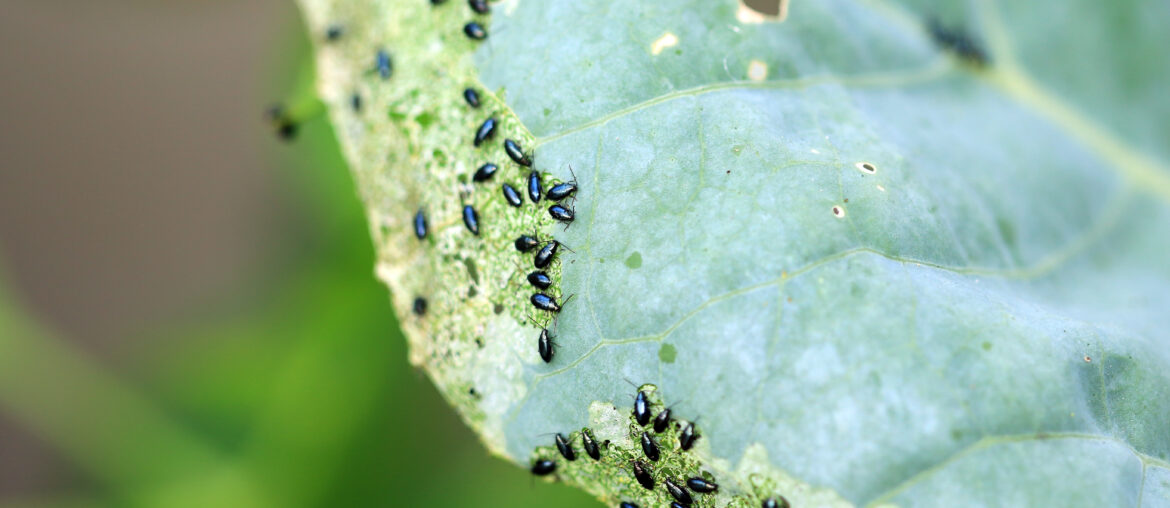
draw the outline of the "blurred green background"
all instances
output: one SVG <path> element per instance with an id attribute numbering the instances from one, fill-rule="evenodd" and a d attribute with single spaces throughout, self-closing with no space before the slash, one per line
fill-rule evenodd
<path id="1" fill-rule="evenodd" d="M 533 482 L 525 470 L 489 456 L 422 375 L 407 363 L 404 340 L 390 311 L 385 288 L 372 277 L 373 254 L 360 204 L 324 117 L 307 122 L 292 145 L 279 143 L 260 116 L 269 101 L 300 96 L 311 86 L 307 39 L 291 1 L 0 0 L 0 207 L 0 507 L 100 506 L 599 506 L 585 495 L 565 486 Z"/>

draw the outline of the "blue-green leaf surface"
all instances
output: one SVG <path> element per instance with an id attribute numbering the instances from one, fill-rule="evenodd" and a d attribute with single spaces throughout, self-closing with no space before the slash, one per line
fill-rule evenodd
<path id="1" fill-rule="evenodd" d="M 699 496 L 699 506 L 755 506 L 767 495 L 784 494 L 795 505 L 1170 506 L 1170 169 L 1169 46 L 1170 5 L 1161 2 L 793 0 L 784 19 L 759 19 L 731 0 L 681 2 L 508 0 L 494 4 L 484 43 L 465 41 L 459 29 L 472 15 L 463 3 L 303 0 L 311 27 L 346 18 L 370 23 L 345 45 L 321 48 L 322 88 L 376 224 L 383 278 L 389 282 L 419 362 L 492 449 L 522 463 L 551 453 L 549 433 L 591 428 L 612 446 L 603 464 L 562 461 L 559 476 L 605 499 L 666 503 L 664 490 L 644 491 L 630 477 L 628 459 L 640 456 L 627 417 L 635 384 L 653 384 L 655 401 L 673 405 L 676 418 L 697 422 L 702 436 L 693 452 L 677 450 L 675 429 L 660 438 L 669 457 L 656 474 L 662 479 L 706 471 L 723 485 L 718 496 Z M 577 178 L 576 221 L 564 230 L 531 203 L 518 212 L 504 205 L 496 186 L 468 185 L 466 175 L 483 160 L 507 161 L 497 143 L 480 151 L 468 142 L 475 127 L 491 111 L 504 122 L 498 138 L 517 137 L 552 181 Z M 509 243 L 535 225 L 567 246 L 556 270 L 558 294 L 569 299 L 556 324 L 558 354 L 549 365 L 538 359 L 523 275 L 532 267 Z M 980 41 L 990 61 L 982 66 L 957 58 L 930 36 L 929 19 Z M 401 49 L 395 77 L 385 83 L 363 72 L 377 44 Z M 409 216 L 421 205 L 433 210 L 436 239 L 419 245 L 408 229 Z M 472 238 L 457 220 L 462 198 L 478 205 L 489 231 Z M 373 95 L 373 114 L 348 112 L 346 94 L 355 87 Z M 423 291 L 440 303 L 425 319 L 406 317 L 413 296 Z M 485 88 L 486 110 L 470 112 L 458 95 L 468 83 Z M 509 164 L 500 173 L 517 187 L 528 170 Z"/>

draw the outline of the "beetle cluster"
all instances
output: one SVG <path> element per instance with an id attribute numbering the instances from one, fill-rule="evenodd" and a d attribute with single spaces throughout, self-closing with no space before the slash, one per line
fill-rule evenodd
<path id="1" fill-rule="evenodd" d="M 653 490 L 656 485 L 652 465 L 661 459 L 662 451 L 657 439 L 645 427 L 649 424 L 654 435 L 661 435 L 669 429 L 673 420 L 671 408 L 664 406 L 652 420 L 652 405 L 644 389 L 639 389 L 635 395 L 632 416 L 635 423 L 635 432 L 640 432 L 639 442 L 643 455 L 651 464 L 638 459 L 633 461 L 631 473 L 640 485 L 647 490 Z M 674 499 L 671 505 L 690 506 L 695 500 L 688 490 L 698 494 L 714 493 L 718 488 L 717 484 L 701 476 L 693 476 L 683 481 L 668 477 L 662 482 L 667 493 Z M 689 421 L 679 429 L 677 451 L 682 452 L 689 451 L 699 437 L 694 431 L 694 421 Z"/>
<path id="2" fill-rule="evenodd" d="M 547 209 L 550 217 L 568 226 L 575 218 L 574 209 L 561 203 L 577 192 L 576 178 L 569 182 L 559 182 L 545 192 L 543 174 L 533 168 L 533 156 L 525 152 L 519 141 L 507 137 L 502 144 L 503 151 L 511 161 L 520 167 L 529 169 L 525 184 L 518 187 L 526 188 L 528 200 L 538 206 L 543 198 L 553 204 Z M 534 235 L 522 235 L 513 242 L 516 249 L 524 254 L 535 251 L 533 262 L 535 270 L 527 275 L 527 281 L 537 290 L 528 298 L 536 310 L 556 314 L 568 300 L 561 302 L 549 291 L 555 283 L 547 270 L 555 259 L 561 247 L 566 247 L 555 239 L 543 240 Z M 472 145 L 478 149 L 485 148 L 492 143 L 503 128 L 499 119 L 494 114 L 489 114 L 475 129 L 471 139 Z M 471 177 L 471 185 L 486 185 L 501 178 L 502 166 L 494 161 L 485 161 L 480 164 Z M 537 351 L 545 363 L 551 362 L 555 354 L 554 336 L 547 327 L 537 324 L 541 330 L 537 343 Z M 462 220 L 467 230 L 478 237 L 481 229 L 481 216 L 473 204 L 462 204 Z M 504 201 L 512 208 L 521 209 L 524 205 L 524 194 L 510 182 L 504 181 L 499 184 Z M 481 92 L 472 86 L 462 89 L 462 99 L 473 110 L 482 107 Z M 486 30 L 478 21 L 472 20 L 464 25 L 463 32 L 472 40 L 484 40 L 487 36 Z M 427 216 L 421 207 L 414 216 L 414 232 L 419 241 L 427 238 Z M 475 14 L 488 14 L 491 6 L 484 0 L 469 0 L 468 4 Z M 376 68 L 380 69 L 384 60 L 381 52 L 376 59 Z M 431 4 L 438 5 L 446 2 L 440 0 Z"/>
<path id="3" fill-rule="evenodd" d="M 672 508 L 689 507 L 693 505 L 709 506 L 716 498 L 707 496 L 719 491 L 720 487 L 711 474 L 703 471 L 696 457 L 687 455 L 699 437 L 695 430 L 695 422 L 675 420 L 672 408 L 651 399 L 652 387 L 638 387 L 634 397 L 633 409 L 628 418 L 628 437 L 640 444 L 640 450 L 616 449 L 602 455 L 602 451 L 590 429 L 582 429 L 579 434 L 586 454 L 602 467 L 614 467 L 627 470 L 637 485 L 649 493 L 644 494 L 636 487 L 630 487 L 637 491 L 628 493 L 630 497 L 642 497 L 653 492 L 653 499 L 669 501 Z M 577 461 L 578 455 L 572 444 L 577 433 L 567 435 L 555 433 L 553 444 L 565 467 L 591 467 L 569 465 Z M 538 448 L 534 453 L 537 458 L 533 461 L 531 471 L 539 477 L 556 473 L 558 461 L 549 448 Z M 789 508 L 789 503 L 781 496 L 753 497 L 764 508 Z M 620 508 L 638 507 L 632 499 L 619 503 Z M 608 440 L 603 443 L 607 451 L 610 444 Z"/>
<path id="4" fill-rule="evenodd" d="M 544 242 L 535 235 L 521 235 L 514 242 L 515 249 L 522 253 L 528 253 L 536 250 L 533 260 L 534 271 L 530 272 L 526 278 L 529 284 L 533 286 L 537 291 L 531 295 L 530 301 L 537 310 L 553 313 L 559 313 L 564 303 L 569 301 L 558 303 L 555 298 L 547 293 L 554 281 L 545 270 L 550 266 L 556 257 L 559 249 L 565 246 L 554 238 Z M 555 353 L 554 335 L 547 327 L 533 321 L 541 330 L 538 340 L 538 351 L 543 361 L 548 364 L 553 360 Z"/>
<path id="5" fill-rule="evenodd" d="M 579 433 L 586 455 L 596 462 L 602 460 L 601 448 L 593 436 L 590 428 L 584 428 Z M 559 454 L 567 461 L 573 462 L 578 458 L 572 443 L 572 436 L 566 436 L 561 433 L 556 433 L 554 437 L 554 444 Z M 542 458 L 534 461 L 531 471 L 534 475 L 543 476 L 553 473 L 556 469 L 556 461 Z"/>
<path id="6" fill-rule="evenodd" d="M 546 270 L 552 265 L 561 247 L 568 248 L 555 239 L 541 240 L 535 232 L 531 235 L 521 235 L 513 241 L 514 248 L 521 253 L 530 253 L 534 251 L 533 262 L 534 271 L 528 273 L 526 279 L 537 291 L 530 296 L 531 303 L 536 310 L 557 314 L 568 300 L 558 303 L 557 298 L 548 293 L 554 282 Z M 570 182 L 560 182 L 544 193 L 542 174 L 536 170 L 530 170 L 526 184 L 528 200 L 537 206 L 542 199 L 555 203 L 548 209 L 551 216 L 567 225 L 572 222 L 574 216 L 571 208 L 567 208 L 559 203 L 574 195 L 577 190 L 576 178 Z M 554 336 L 547 327 L 533 321 L 541 330 L 537 343 L 540 356 L 545 363 L 551 362 L 555 355 Z M 529 169 L 532 165 L 532 156 L 524 152 L 519 143 L 511 138 L 503 140 L 504 151 L 515 164 Z M 493 138 L 498 122 L 494 117 L 488 117 L 476 131 L 472 144 L 478 147 Z M 505 202 L 513 208 L 524 207 L 524 198 L 519 191 L 508 182 L 502 182 L 501 191 Z M 473 177 L 473 182 L 484 183 L 492 180 L 499 170 L 499 166 L 492 162 L 486 162 L 478 168 Z M 478 93 L 472 88 L 464 90 L 464 99 L 474 108 L 479 102 Z M 465 221 L 472 230 L 472 222 L 468 222 L 468 209 L 474 219 L 474 209 L 465 207 Z"/>
<path id="7" fill-rule="evenodd" d="M 632 450 L 623 446 L 612 448 L 609 440 L 598 442 L 591 428 L 552 435 L 555 453 L 550 450 L 532 462 L 530 471 L 537 476 L 547 476 L 558 472 L 558 463 L 571 469 L 586 463 L 632 474 L 632 480 L 648 492 L 632 487 L 643 498 L 651 493 L 657 499 L 670 501 L 671 507 L 688 507 L 694 504 L 709 506 L 720 487 L 710 473 L 700 470 L 698 459 L 687 453 L 699 438 L 694 421 L 675 421 L 671 407 L 651 402 L 645 390 L 637 389 L 628 437 L 639 443 Z M 504 138 L 500 145 L 510 161 L 527 174 L 521 185 L 514 186 L 508 181 L 499 182 L 504 201 L 510 208 L 523 209 L 526 198 L 533 206 L 541 206 L 542 199 L 547 201 L 549 217 L 569 227 L 576 217 L 572 204 L 579 187 L 574 172 L 572 181 L 555 182 L 546 191 L 544 175 L 534 167 L 534 154 L 524 151 L 521 143 L 505 134 L 507 126 L 488 113 L 470 138 L 475 149 L 490 147 L 497 137 Z M 542 239 L 535 233 L 516 238 L 513 243 L 519 252 L 531 255 L 534 269 L 525 278 L 535 289 L 529 300 L 536 309 L 550 314 L 555 329 L 556 316 L 572 296 L 558 303 L 554 277 L 549 273 L 563 244 L 554 238 Z M 500 181 L 508 171 L 492 160 L 479 165 L 470 178 L 470 189 Z M 379 48 L 367 73 L 386 81 L 394 75 L 393 59 L 388 51 Z M 545 363 L 551 363 L 555 355 L 554 334 L 545 326 L 537 324 L 541 331 L 537 344 L 538 353 Z M 462 204 L 462 220 L 467 230 L 477 237 L 480 233 L 480 214 L 473 205 Z M 414 234 L 419 241 L 428 239 L 428 218 L 424 207 L 418 207 L 412 221 Z M 462 90 L 462 99 L 473 112 L 483 106 L 480 89 L 469 87 Z M 463 26 L 463 33 L 472 40 L 485 40 L 488 32 L 478 21 L 470 21 Z M 277 111 L 269 117 L 278 129 L 287 129 L 290 137 L 295 131 L 295 125 L 283 111 Z M 485 14 L 491 11 L 486 0 L 469 0 L 468 4 L 476 14 Z M 333 43 L 346 33 L 340 25 L 331 25 L 326 32 L 326 40 Z M 763 501 L 762 508 L 788 508 L 787 500 L 778 496 Z M 426 298 L 416 297 L 412 309 L 417 316 L 426 316 L 428 306 Z M 356 113 L 362 110 L 362 97 L 354 92 L 349 105 Z M 632 502 L 621 502 L 622 507 L 638 507 Z M 589 459 L 578 462 L 579 450 Z M 478 394 L 473 386 L 468 392 L 474 397 Z M 445 0 L 431 0 L 432 4 L 441 5 Z M 440 225 L 458 220 L 451 217 Z M 503 309 L 497 304 L 497 315 Z"/>

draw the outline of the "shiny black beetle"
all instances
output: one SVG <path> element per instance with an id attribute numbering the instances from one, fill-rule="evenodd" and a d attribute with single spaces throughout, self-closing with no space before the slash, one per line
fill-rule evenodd
<path id="1" fill-rule="evenodd" d="M 589 429 L 583 429 L 581 434 L 583 445 L 588 456 L 595 460 L 600 460 L 600 450 L 598 445 L 590 433 Z"/>
<path id="2" fill-rule="evenodd" d="M 522 206 L 522 197 L 518 191 L 508 183 L 504 183 L 501 187 L 504 196 L 509 205 L 516 207 Z"/>
<path id="3" fill-rule="evenodd" d="M 555 436 L 555 443 L 558 450 L 565 459 L 571 461 L 576 460 L 576 454 L 571 444 L 563 434 L 557 433 Z"/>
<path id="4" fill-rule="evenodd" d="M 547 289 L 551 286 L 552 282 L 551 278 L 543 271 L 535 271 L 527 274 L 527 280 L 535 287 L 542 290 Z"/>
<path id="5" fill-rule="evenodd" d="M 689 493 L 671 480 L 668 479 L 664 481 L 667 490 L 670 495 L 681 504 L 688 506 L 692 504 L 693 500 Z"/>
<path id="6" fill-rule="evenodd" d="M 478 147 L 485 141 L 492 138 L 496 129 L 497 121 L 494 117 L 489 117 L 483 122 L 477 130 L 473 142 L 474 146 Z"/>
<path id="7" fill-rule="evenodd" d="M 647 458 L 654 462 L 658 461 L 660 457 L 659 447 L 652 437 L 647 432 L 643 432 L 641 438 L 641 446 L 643 451 Z"/>
<path id="8" fill-rule="evenodd" d="M 507 154 L 513 161 L 522 166 L 530 167 L 532 163 L 530 158 L 525 154 L 523 152 L 518 143 L 511 139 L 506 139 L 504 145 L 505 150 Z"/>
<path id="9" fill-rule="evenodd" d="M 463 209 L 463 218 L 465 225 L 469 231 L 478 236 L 479 234 L 479 225 L 477 212 L 475 210 L 471 205 L 465 205 Z"/>
<path id="10" fill-rule="evenodd" d="M 487 37 L 487 33 L 483 26 L 478 23 L 473 21 L 474 22 L 468 22 L 464 27 L 463 31 L 468 37 L 474 40 L 482 40 Z"/>
<path id="11" fill-rule="evenodd" d="M 573 180 L 555 185 L 546 193 L 545 197 L 551 201 L 559 201 L 573 194 L 577 189 L 577 181 L 575 175 L 570 165 L 570 171 L 573 176 Z"/>
<path id="12" fill-rule="evenodd" d="M 424 239 L 427 234 L 427 223 L 424 211 L 421 207 L 416 214 L 413 222 L 415 235 L 420 240 Z"/>

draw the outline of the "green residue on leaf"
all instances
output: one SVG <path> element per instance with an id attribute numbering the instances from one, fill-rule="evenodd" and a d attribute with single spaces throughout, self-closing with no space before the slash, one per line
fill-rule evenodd
<path id="1" fill-rule="evenodd" d="M 1017 242 L 1017 236 L 1015 227 L 1010 220 L 1003 218 L 998 218 L 996 224 L 1005 245 L 1010 248 L 1015 246 Z"/>
<path id="2" fill-rule="evenodd" d="M 677 355 L 677 349 L 673 345 L 664 342 L 660 347 L 658 353 L 658 357 L 663 363 L 670 364 L 674 363 Z"/>
<path id="3" fill-rule="evenodd" d="M 480 280 L 477 268 L 475 262 L 472 258 L 464 258 L 463 262 L 472 281 L 478 284 Z"/>
<path id="4" fill-rule="evenodd" d="M 631 269 L 639 269 L 642 265 L 642 258 L 640 252 L 635 251 L 627 257 L 625 261 L 625 265 Z"/>
<path id="5" fill-rule="evenodd" d="M 419 126 L 424 128 L 428 127 L 435 122 L 435 116 L 428 112 L 424 112 L 415 117 L 415 122 L 419 123 Z"/>

